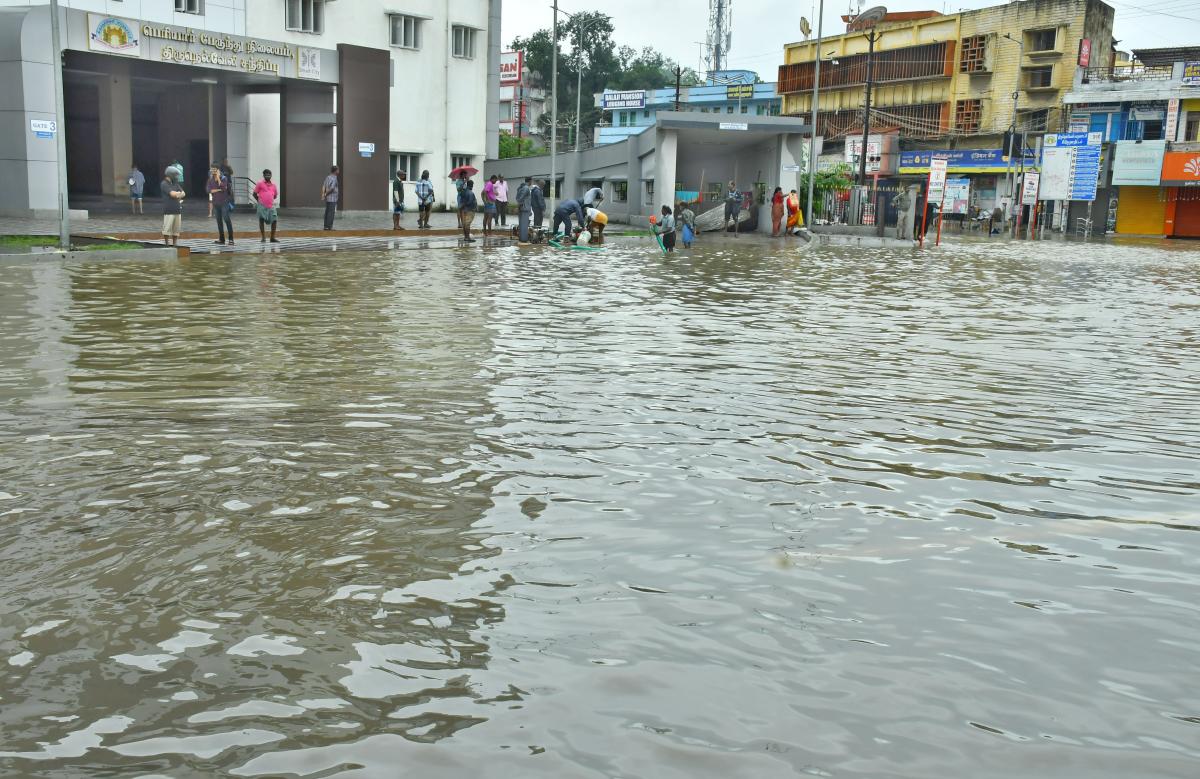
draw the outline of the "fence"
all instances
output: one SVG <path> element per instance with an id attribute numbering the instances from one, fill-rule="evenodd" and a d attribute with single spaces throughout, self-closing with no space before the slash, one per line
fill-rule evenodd
<path id="1" fill-rule="evenodd" d="M 897 223 L 897 211 L 893 200 L 904 188 L 898 185 L 879 186 L 869 185 L 815 189 L 813 203 L 813 220 L 818 224 L 837 224 L 857 226 L 894 227 Z"/>

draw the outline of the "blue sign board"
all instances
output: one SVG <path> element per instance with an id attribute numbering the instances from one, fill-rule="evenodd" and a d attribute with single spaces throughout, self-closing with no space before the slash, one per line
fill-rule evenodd
<path id="1" fill-rule="evenodd" d="M 1067 186 L 1068 199 L 1088 201 L 1095 200 L 1101 165 L 1101 143 L 1103 139 L 1103 133 L 1097 132 L 1066 133 L 1048 134 L 1044 137 L 1044 148 L 1070 149 L 1070 158 L 1064 161 L 1067 167 L 1062 172 L 1068 177 Z M 1055 171 L 1047 170 L 1049 180 Z"/>
<path id="2" fill-rule="evenodd" d="M 901 152 L 899 164 L 899 173 L 903 174 L 928 172 L 930 161 L 933 157 L 948 159 L 948 173 L 998 173 L 1007 171 L 1010 167 L 1002 149 L 952 149 L 950 150 L 926 150 Z M 1027 151 L 1024 162 L 1026 168 L 1036 167 L 1036 157 Z M 1014 160 L 1014 166 L 1020 163 L 1020 160 Z"/>

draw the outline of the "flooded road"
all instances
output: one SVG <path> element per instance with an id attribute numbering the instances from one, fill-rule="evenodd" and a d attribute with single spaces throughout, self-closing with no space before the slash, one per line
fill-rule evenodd
<path id="1" fill-rule="evenodd" d="M 706 246 L 665 259 L 637 246 L 597 253 L 512 250 L 351 253 L 0 267 L 0 775 L 7 777 L 750 777 L 1194 777 L 1200 774 L 1200 474 L 1200 253 L 1195 245 L 963 244 L 938 252 L 824 249 L 801 255 L 747 240 Z"/>

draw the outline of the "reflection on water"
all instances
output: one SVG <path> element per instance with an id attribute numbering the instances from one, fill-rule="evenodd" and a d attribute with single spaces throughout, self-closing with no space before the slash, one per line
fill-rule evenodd
<path id="1" fill-rule="evenodd" d="M 664 257 L 619 245 L 603 253 L 503 250 L 209 258 L 170 264 L 48 264 L 0 268 L 0 772 L 6 776 L 443 776 L 666 777 L 1195 776 L 1200 765 L 1200 699 L 1188 683 L 1196 667 L 1200 432 L 1195 380 L 1200 367 L 1200 256 L 1185 245 L 965 244 L 927 253 L 833 250 L 795 253 L 750 240 Z"/>

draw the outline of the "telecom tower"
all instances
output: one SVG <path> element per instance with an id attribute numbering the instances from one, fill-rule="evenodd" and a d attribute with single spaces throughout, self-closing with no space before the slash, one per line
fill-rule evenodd
<path id="1" fill-rule="evenodd" d="M 725 69 L 731 44 L 732 29 L 731 0 L 709 0 L 709 23 L 706 42 L 708 51 L 707 62 L 709 73 Z"/>

